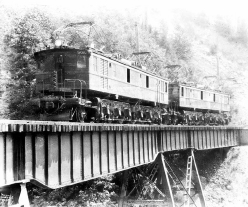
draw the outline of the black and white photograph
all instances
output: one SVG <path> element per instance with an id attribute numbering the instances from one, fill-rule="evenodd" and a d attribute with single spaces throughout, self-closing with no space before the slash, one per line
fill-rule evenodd
<path id="1" fill-rule="evenodd" d="M 0 207 L 248 207 L 248 2 L 244 0 L 135 0 L 0 0 Z"/>

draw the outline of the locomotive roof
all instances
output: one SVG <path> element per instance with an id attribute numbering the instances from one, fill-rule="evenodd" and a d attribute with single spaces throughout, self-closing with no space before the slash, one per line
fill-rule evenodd
<path id="1" fill-rule="evenodd" d="M 33 54 L 37 57 L 39 53 L 46 53 L 58 51 L 76 51 L 74 52 L 81 51 L 86 51 L 90 53 L 94 53 L 98 55 L 100 55 L 106 58 L 120 63 L 124 65 L 126 65 L 142 72 L 158 78 L 163 79 L 163 80 L 168 82 L 169 80 L 165 78 L 150 72 L 138 67 L 124 62 L 113 57 L 108 55 L 109 54 L 104 54 L 104 53 L 93 48 L 87 48 L 81 49 L 71 48 L 65 47 L 67 48 L 55 48 L 43 50 L 36 52 Z"/>

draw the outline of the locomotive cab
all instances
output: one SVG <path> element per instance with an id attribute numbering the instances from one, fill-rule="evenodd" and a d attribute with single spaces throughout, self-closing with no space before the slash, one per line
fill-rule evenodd
<path id="1" fill-rule="evenodd" d="M 76 80 L 76 79 L 85 81 L 86 85 L 85 88 L 87 88 L 87 84 L 88 80 L 86 75 L 88 71 L 89 59 L 89 54 L 87 50 L 81 51 L 74 49 L 50 49 L 52 50 L 47 50 L 35 53 L 35 57 L 38 65 L 38 71 L 39 71 L 36 75 L 36 79 L 37 85 L 36 89 L 40 92 L 46 93 L 47 92 L 52 92 L 59 93 L 59 91 L 65 92 L 69 89 L 75 89 L 80 90 L 81 87 L 80 82 L 66 82 L 66 79 Z"/>
<path id="2" fill-rule="evenodd" d="M 38 52 L 35 53 L 35 57 L 38 65 L 38 72 L 36 75 L 36 90 L 41 93 L 40 103 L 41 115 L 41 119 L 46 120 L 81 121 L 80 122 L 85 120 L 87 107 L 91 109 L 91 102 L 87 99 L 88 81 L 87 77 L 90 53 L 86 50 L 66 49 L 60 49 L 57 48 Z"/>

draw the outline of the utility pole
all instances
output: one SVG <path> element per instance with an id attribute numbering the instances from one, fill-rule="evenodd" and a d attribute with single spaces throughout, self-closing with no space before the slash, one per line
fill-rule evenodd
<path id="1" fill-rule="evenodd" d="M 136 31 L 136 39 L 137 49 L 136 47 L 138 53 L 139 51 L 140 53 L 139 46 L 139 36 L 138 25 L 136 21 L 135 25 Z"/>
<path id="2" fill-rule="evenodd" d="M 220 77 L 219 64 L 219 60 L 218 53 L 216 54 L 217 68 L 217 77 L 218 83 L 220 81 Z"/>
<path id="3" fill-rule="evenodd" d="M 140 51 L 139 46 L 139 33 L 138 28 L 138 24 L 136 21 L 135 25 L 136 29 L 136 42 L 137 46 L 136 50 L 137 48 L 137 53 L 141 52 Z M 140 57 L 138 54 L 138 58 L 139 64 L 141 64 Z"/>

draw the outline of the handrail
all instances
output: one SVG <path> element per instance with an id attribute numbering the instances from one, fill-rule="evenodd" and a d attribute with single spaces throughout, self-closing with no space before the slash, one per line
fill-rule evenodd
<path id="1" fill-rule="evenodd" d="M 64 82 L 64 87 L 65 85 L 66 80 L 68 82 L 73 82 L 74 84 L 74 90 L 75 88 L 75 82 L 78 81 L 80 82 L 80 98 L 82 101 L 82 85 L 84 82 L 85 88 L 85 101 L 86 103 L 87 95 L 87 86 L 86 81 L 78 79 L 65 79 Z"/>

